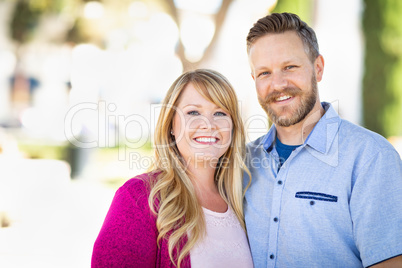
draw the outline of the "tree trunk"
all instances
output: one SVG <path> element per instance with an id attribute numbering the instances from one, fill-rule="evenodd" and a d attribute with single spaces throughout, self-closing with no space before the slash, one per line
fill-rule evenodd
<path id="1" fill-rule="evenodd" d="M 396 0 L 364 0 L 365 8 L 363 15 L 363 28 L 365 39 L 365 71 L 363 79 L 363 116 L 364 124 L 367 128 L 376 132 L 386 137 L 402 135 L 402 26 L 401 22 L 402 10 L 402 1 Z"/>
<path id="2" fill-rule="evenodd" d="M 179 39 L 177 48 L 176 52 L 181 61 L 183 65 L 183 72 L 190 70 L 196 69 L 199 65 L 211 55 L 222 28 L 224 22 L 229 8 L 233 0 L 223 0 L 219 10 L 214 16 L 215 27 L 215 31 L 210 43 L 207 47 L 201 59 L 195 62 L 191 62 L 186 58 L 185 53 L 184 45 L 182 43 L 180 39 Z M 173 0 L 167 0 L 166 3 L 168 7 L 168 11 L 176 23 L 178 27 L 180 27 L 180 23 L 178 11 L 175 5 Z"/>

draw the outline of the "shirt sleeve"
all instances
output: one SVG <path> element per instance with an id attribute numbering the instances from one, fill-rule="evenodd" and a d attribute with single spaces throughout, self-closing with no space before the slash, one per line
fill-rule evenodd
<path id="1" fill-rule="evenodd" d="M 353 223 L 353 231 L 356 244 L 360 252 L 360 256 L 365 267 L 375 264 L 396 256 L 402 254 L 402 165 L 401 158 L 395 150 L 387 150 L 374 155 L 370 160 L 366 162 L 355 175 L 356 181 L 353 187 L 350 203 L 350 211 Z"/>
<path id="2" fill-rule="evenodd" d="M 156 240 L 157 238 L 157 231 L 154 217 L 149 208 L 146 190 L 142 181 L 138 180 L 130 188 L 123 186 L 117 191 L 111 205 L 99 234 L 94 245 L 91 264 L 91 268 L 112 267 L 155 267 L 156 262 L 157 248 Z"/>

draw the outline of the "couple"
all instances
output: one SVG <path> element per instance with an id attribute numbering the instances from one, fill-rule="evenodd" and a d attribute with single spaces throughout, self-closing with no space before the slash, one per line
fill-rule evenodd
<path id="1" fill-rule="evenodd" d="M 226 78 L 213 70 L 197 70 L 181 75 L 167 92 L 155 131 L 155 163 L 152 171 L 129 180 L 117 192 L 95 244 L 92 259 L 92 267 L 321 267 L 402 267 L 402 163 L 399 155 L 383 137 L 339 118 L 332 105 L 319 100 L 317 84 L 322 78 L 324 66 L 323 58 L 319 53 L 315 32 L 295 15 L 287 13 L 274 13 L 257 21 L 247 35 L 247 51 L 259 102 L 274 124 L 267 134 L 245 146 L 245 136 L 235 92 Z"/>

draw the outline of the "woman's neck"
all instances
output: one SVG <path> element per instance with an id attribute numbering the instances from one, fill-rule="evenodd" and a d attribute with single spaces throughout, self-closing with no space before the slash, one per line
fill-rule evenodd
<path id="1" fill-rule="evenodd" d="M 194 187 L 197 189 L 201 189 L 202 191 L 206 191 L 213 192 L 217 191 L 217 187 L 214 180 L 216 165 L 213 165 L 215 164 L 209 162 L 203 161 L 204 162 L 200 162 L 190 163 L 187 165 L 188 173 L 190 177 L 193 182 Z"/>
<path id="2" fill-rule="evenodd" d="M 227 212 L 227 204 L 221 196 L 214 178 L 215 174 L 215 167 L 212 163 L 206 162 L 199 162 L 188 165 L 189 174 L 193 184 L 196 194 L 198 200 L 201 206 L 213 211 L 218 212 Z"/>

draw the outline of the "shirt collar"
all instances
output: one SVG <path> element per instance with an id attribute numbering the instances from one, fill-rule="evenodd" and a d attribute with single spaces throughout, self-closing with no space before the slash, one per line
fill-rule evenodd
<path id="1" fill-rule="evenodd" d="M 268 132 L 265 136 L 261 141 L 261 144 L 266 151 L 269 152 L 272 150 L 276 135 L 276 128 L 274 124 L 273 123 Z"/>
<path id="2" fill-rule="evenodd" d="M 327 153 L 335 138 L 339 130 L 341 120 L 338 114 L 330 103 L 322 102 L 322 106 L 326 112 L 317 123 L 312 131 L 305 141 L 305 144 L 318 151 L 322 153 Z"/>
<path id="3" fill-rule="evenodd" d="M 325 113 L 317 123 L 305 142 L 305 144 L 318 151 L 322 153 L 326 153 L 329 149 L 335 137 L 338 132 L 341 120 L 338 114 L 330 103 L 322 102 L 321 104 L 325 111 Z M 269 152 L 272 150 L 276 135 L 276 128 L 274 124 L 272 124 L 271 128 L 265 136 L 261 141 L 261 144 L 265 150 Z"/>

